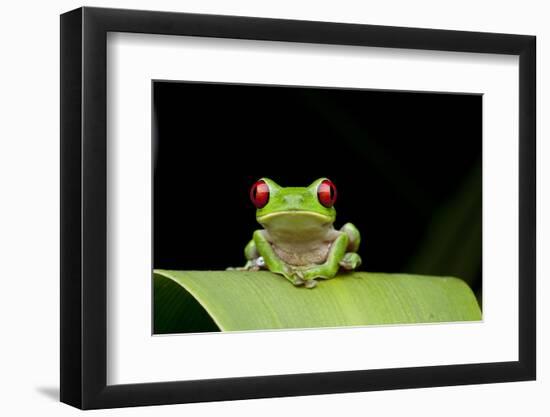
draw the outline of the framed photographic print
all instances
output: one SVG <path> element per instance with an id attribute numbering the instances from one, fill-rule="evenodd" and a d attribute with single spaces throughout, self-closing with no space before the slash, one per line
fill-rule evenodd
<path id="1" fill-rule="evenodd" d="M 531 380 L 536 376 L 535 327 L 535 40 L 533 36 L 84 7 L 61 15 L 61 401 L 85 409 Z"/>

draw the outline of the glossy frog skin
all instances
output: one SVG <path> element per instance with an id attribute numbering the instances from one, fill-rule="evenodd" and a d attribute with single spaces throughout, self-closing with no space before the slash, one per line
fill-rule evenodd
<path id="1" fill-rule="evenodd" d="M 253 270 L 266 269 L 282 275 L 296 286 L 303 285 L 310 289 L 317 285 L 316 279 L 330 279 L 336 276 L 340 268 L 347 270 L 355 270 L 361 263 L 361 259 L 357 252 L 360 241 L 360 233 L 353 224 L 347 223 L 337 231 L 333 226 L 336 216 L 334 205 L 336 198 L 336 187 L 326 178 L 318 179 L 306 187 L 282 187 L 269 178 L 262 178 L 253 185 L 249 195 L 257 209 L 255 218 L 263 228 L 255 231 L 251 240 L 245 248 L 246 265 L 240 270 Z"/>

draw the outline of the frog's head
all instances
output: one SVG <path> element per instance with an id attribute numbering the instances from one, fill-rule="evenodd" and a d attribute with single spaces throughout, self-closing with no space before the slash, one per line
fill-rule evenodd
<path id="1" fill-rule="evenodd" d="M 317 230 L 334 222 L 336 215 L 334 204 L 336 200 L 336 189 L 333 183 L 326 178 L 317 179 L 307 187 L 282 187 L 269 178 L 262 178 L 253 185 L 250 191 L 250 198 L 257 209 L 256 214 L 256 219 L 264 228 L 288 234 L 312 233 Z"/>

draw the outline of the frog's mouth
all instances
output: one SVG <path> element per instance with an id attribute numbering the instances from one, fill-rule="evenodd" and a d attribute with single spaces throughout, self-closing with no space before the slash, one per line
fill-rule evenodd
<path id="1" fill-rule="evenodd" d="M 296 232 L 305 231 L 322 228 L 333 223 L 333 217 L 312 211 L 300 210 L 284 210 L 286 211 L 273 212 L 256 218 L 257 220 L 264 228 L 286 230 L 289 232 L 295 231 Z"/>

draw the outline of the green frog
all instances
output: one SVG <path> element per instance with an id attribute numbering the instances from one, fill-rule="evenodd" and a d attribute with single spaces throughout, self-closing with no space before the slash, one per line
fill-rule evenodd
<path id="1" fill-rule="evenodd" d="M 257 210 L 256 219 L 262 228 L 254 232 L 251 240 L 246 246 L 244 251 L 247 262 L 240 270 L 256 270 L 265 269 L 283 276 L 296 286 L 303 286 L 313 289 L 317 284 L 317 279 L 330 279 L 336 276 L 339 270 L 354 270 L 360 266 L 361 258 L 357 252 L 360 242 L 360 233 L 352 223 L 347 223 L 338 230 L 334 228 L 336 213 L 334 206 L 337 196 L 336 186 L 327 178 L 319 178 L 306 187 L 282 187 L 269 178 L 262 178 L 252 185 L 250 192 L 250 197 Z"/>

